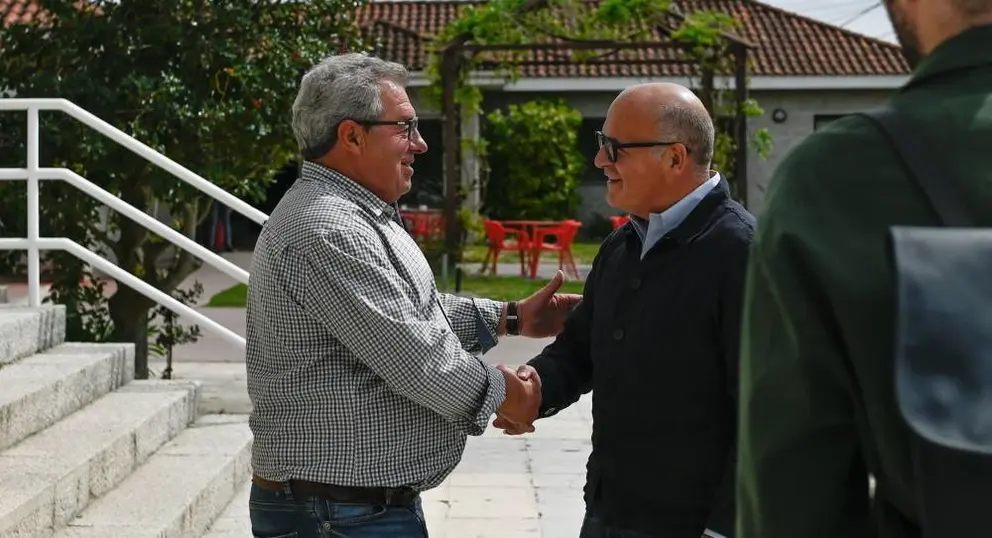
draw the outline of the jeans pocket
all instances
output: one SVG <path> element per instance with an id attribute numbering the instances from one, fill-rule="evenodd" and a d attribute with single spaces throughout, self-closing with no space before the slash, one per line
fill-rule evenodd
<path id="1" fill-rule="evenodd" d="M 289 500 L 284 494 L 270 492 L 253 485 L 249 503 L 249 511 L 252 529 L 252 535 L 256 538 L 318 538 L 321 534 L 320 523 L 317 516 L 314 500 Z"/>
<path id="2" fill-rule="evenodd" d="M 335 526 L 345 526 L 358 525 L 374 521 L 386 515 L 389 509 L 386 505 L 347 503 L 328 503 L 328 521 Z"/>

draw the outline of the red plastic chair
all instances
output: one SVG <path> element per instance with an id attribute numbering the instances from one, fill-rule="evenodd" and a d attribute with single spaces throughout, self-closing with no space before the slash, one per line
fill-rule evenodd
<path id="1" fill-rule="evenodd" d="M 629 215 L 623 215 L 621 216 L 610 216 L 609 219 L 611 223 L 614 230 L 617 229 L 627 223 L 630 219 Z"/>
<path id="2" fill-rule="evenodd" d="M 530 248 L 530 240 L 524 231 L 507 227 L 498 221 L 483 218 L 483 225 L 489 245 L 489 249 L 484 259 L 480 273 L 484 273 L 491 260 L 491 274 L 496 276 L 499 254 L 504 251 L 518 252 L 520 258 L 521 276 L 526 276 L 527 254 Z M 513 238 L 512 242 L 507 241 L 508 237 Z"/>
<path id="3" fill-rule="evenodd" d="M 418 242 L 422 242 L 443 237 L 445 220 L 440 212 L 420 211 L 401 211 L 401 217 L 404 221 L 407 229 L 412 237 Z"/>
<path id="4" fill-rule="evenodd" d="M 559 269 L 564 269 L 566 275 L 576 279 L 580 278 L 574 259 L 571 247 L 582 223 L 576 220 L 566 220 L 556 226 L 539 228 L 535 232 L 534 242 L 532 247 L 531 262 L 531 278 L 535 278 L 539 264 L 541 251 L 558 252 Z M 555 238 L 553 244 L 545 241 L 549 238 Z"/>

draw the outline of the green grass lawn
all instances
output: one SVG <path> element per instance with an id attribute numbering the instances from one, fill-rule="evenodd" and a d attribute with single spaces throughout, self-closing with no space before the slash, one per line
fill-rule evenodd
<path id="1" fill-rule="evenodd" d="M 591 265 L 594 258 L 600 247 L 600 243 L 573 243 L 572 247 L 572 251 L 576 264 L 581 264 Z M 482 263 L 488 249 L 488 245 L 466 245 L 463 255 L 463 262 L 468 263 Z M 505 252 L 500 255 L 500 263 L 517 263 L 518 255 L 516 252 Z M 557 263 L 557 253 L 551 252 L 543 252 L 541 256 L 542 261 L 553 262 Z"/>
<path id="2" fill-rule="evenodd" d="M 462 280 L 462 291 L 471 293 L 477 296 L 498 300 L 517 300 L 525 298 L 546 284 L 547 280 L 537 279 L 533 280 L 519 277 L 484 276 L 464 272 Z M 209 307 L 244 307 L 246 303 L 247 289 L 245 285 L 240 283 L 213 296 L 207 305 Z M 566 281 L 562 286 L 559 292 L 568 293 L 582 293 L 583 282 L 578 281 Z"/>

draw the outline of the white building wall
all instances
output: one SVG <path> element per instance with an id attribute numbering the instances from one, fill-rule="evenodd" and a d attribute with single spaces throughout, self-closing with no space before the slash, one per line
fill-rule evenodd
<path id="1" fill-rule="evenodd" d="M 755 215 L 761 212 L 767 187 L 775 169 L 789 151 L 813 131 L 817 116 L 843 115 L 872 109 L 883 105 L 894 93 L 895 89 L 833 89 L 825 90 L 803 89 L 769 89 L 752 91 L 750 96 L 756 99 L 765 112 L 763 116 L 749 119 L 749 133 L 759 128 L 767 128 L 772 135 L 773 149 L 765 160 L 752 151 L 748 161 L 748 207 Z M 603 119 L 610 104 L 620 91 L 565 91 L 559 92 L 537 91 L 487 91 L 484 107 L 487 111 L 510 104 L 543 98 L 561 98 L 577 110 L 587 119 Z M 585 221 L 597 214 L 603 216 L 616 214 L 604 201 L 604 183 L 595 181 L 587 181 L 579 188 L 583 200 L 579 218 Z M 787 119 L 780 123 L 773 121 L 772 114 L 777 109 L 784 111 Z M 417 107 L 421 117 L 437 117 L 436 112 L 423 107 Z M 417 105 L 416 88 L 411 88 L 412 101 Z"/>

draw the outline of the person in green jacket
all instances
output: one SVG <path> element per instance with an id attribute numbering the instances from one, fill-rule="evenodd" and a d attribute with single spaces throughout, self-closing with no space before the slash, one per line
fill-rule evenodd
<path id="1" fill-rule="evenodd" d="M 888 229 L 893 224 L 937 226 L 938 219 L 880 131 L 863 117 L 853 116 L 838 120 L 807 138 L 786 157 L 771 181 L 749 261 L 742 332 L 737 528 L 739 538 L 840 538 L 920 536 L 919 511 L 914 500 L 915 477 L 909 450 L 910 431 L 898 409 L 894 392 L 894 272 L 885 254 Z M 955 182 L 978 226 L 992 226 L 992 0 L 885 0 L 905 56 L 914 70 L 909 82 L 895 94 L 891 104 L 924 129 L 935 144 L 927 149 L 946 164 L 947 180 Z M 869 488 L 869 475 L 875 478 L 874 495 Z M 976 536 L 991 531 L 975 528 Z"/>

